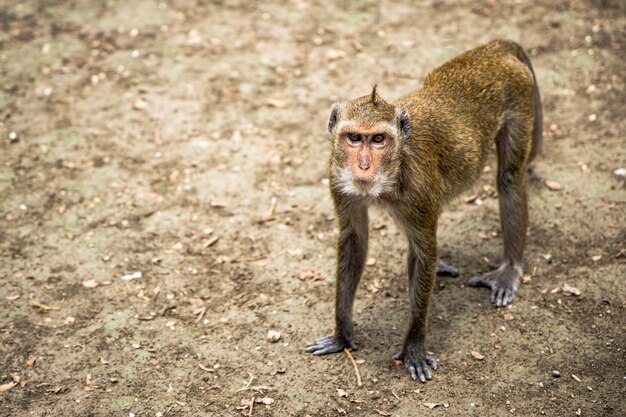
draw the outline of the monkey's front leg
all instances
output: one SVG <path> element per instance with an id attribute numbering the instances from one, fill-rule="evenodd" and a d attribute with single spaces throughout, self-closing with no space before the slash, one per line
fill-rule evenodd
<path id="1" fill-rule="evenodd" d="M 435 359 L 427 355 L 425 345 L 425 336 L 429 304 L 435 281 L 437 266 L 437 247 L 433 232 L 433 238 L 423 238 L 414 240 L 409 237 L 408 265 L 409 281 L 409 292 L 411 311 L 410 327 L 407 333 L 402 351 L 396 355 L 394 359 L 403 361 L 404 365 L 409 372 L 413 380 L 419 379 L 423 383 L 432 378 L 431 369 L 436 371 L 437 363 Z"/>
<path id="2" fill-rule="evenodd" d="M 340 234 L 338 239 L 335 305 L 335 333 L 321 338 L 307 346 L 307 351 L 316 355 L 322 355 L 341 351 L 345 348 L 356 350 L 357 348 L 353 341 L 353 331 L 352 312 L 356 292 L 364 267 L 367 253 L 368 237 L 368 224 L 367 207 L 363 205 L 353 207 L 345 207 L 336 209 L 339 218 Z"/>

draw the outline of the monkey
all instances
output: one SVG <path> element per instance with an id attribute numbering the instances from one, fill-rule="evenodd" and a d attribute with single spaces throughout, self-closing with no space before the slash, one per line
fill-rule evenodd
<path id="1" fill-rule="evenodd" d="M 330 192 L 339 229 L 336 254 L 335 330 L 333 334 L 323 337 L 308 345 L 306 350 L 315 355 L 324 355 L 348 349 L 355 350 L 352 310 L 356 292 L 364 267 L 368 246 L 368 205 L 379 205 L 385 209 L 404 232 L 408 242 L 407 268 L 409 285 L 410 320 L 401 351 L 393 357 L 403 363 L 411 378 L 425 383 L 437 368 L 437 359 L 427 354 L 425 341 L 428 310 L 437 272 L 457 276 L 457 270 L 438 259 L 437 234 L 438 219 L 445 205 L 476 181 L 483 169 L 494 142 L 497 156 L 497 187 L 503 242 L 503 262 L 496 270 L 471 278 L 468 285 L 491 288 L 491 301 L 498 307 L 510 305 L 516 293 L 519 279 L 523 274 L 522 264 L 528 221 L 526 168 L 542 147 L 542 105 L 536 78 L 531 62 L 521 46 L 512 41 L 496 40 L 468 51 L 445 63 L 428 74 L 421 89 L 410 93 L 394 103 L 387 103 L 373 87 L 371 94 L 332 106 L 327 126 L 331 149 L 327 166 Z"/>

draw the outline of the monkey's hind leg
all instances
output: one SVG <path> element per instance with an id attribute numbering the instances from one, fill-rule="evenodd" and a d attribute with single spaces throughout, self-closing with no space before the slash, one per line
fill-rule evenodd
<path id="1" fill-rule="evenodd" d="M 496 140 L 496 146 L 498 157 L 498 167 L 497 188 L 499 196 L 500 217 L 503 237 L 504 251 L 504 261 L 498 269 L 492 272 L 472 278 L 468 283 L 473 286 L 484 286 L 491 288 L 491 301 L 499 307 L 508 305 L 512 302 L 518 287 L 518 282 L 523 273 L 522 262 L 527 230 L 528 217 L 527 202 L 527 189 L 525 173 L 529 151 L 532 128 L 528 128 L 509 122 L 502 129 L 499 133 Z"/>

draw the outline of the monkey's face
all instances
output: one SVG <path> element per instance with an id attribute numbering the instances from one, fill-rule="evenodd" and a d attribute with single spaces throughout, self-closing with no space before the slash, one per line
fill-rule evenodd
<path id="1" fill-rule="evenodd" d="M 373 90 L 372 95 L 359 98 L 349 102 L 333 106 L 328 126 L 332 147 L 330 163 L 330 175 L 331 185 L 344 194 L 365 197 L 379 197 L 385 193 L 390 192 L 396 181 L 397 172 L 400 164 L 400 148 L 411 132 L 407 114 L 399 108 L 385 102 Z"/>
<path id="2" fill-rule="evenodd" d="M 343 166 L 340 173 L 339 184 L 344 193 L 356 195 L 378 197 L 384 192 L 388 192 L 392 182 L 391 174 L 386 164 L 391 158 L 397 140 L 396 129 L 385 123 L 366 128 L 353 124 L 344 124 L 337 135 L 337 149 L 342 157 Z"/>

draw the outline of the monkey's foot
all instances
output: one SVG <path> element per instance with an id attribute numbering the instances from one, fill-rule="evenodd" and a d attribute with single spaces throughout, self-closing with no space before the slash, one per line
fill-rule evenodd
<path id="1" fill-rule="evenodd" d="M 335 335 L 327 335 L 327 336 L 320 338 L 313 343 L 308 345 L 306 349 L 307 352 L 312 353 L 317 356 L 334 353 L 342 351 L 346 348 L 355 351 L 359 348 L 351 341 L 347 341 L 343 343 L 338 340 Z"/>
<path id="2" fill-rule="evenodd" d="M 440 259 L 438 263 L 437 275 L 441 276 L 445 276 L 458 277 L 459 273 L 457 269 L 455 267 L 451 266 L 442 260 Z"/>
<path id="3" fill-rule="evenodd" d="M 522 275 L 522 267 L 505 263 L 496 270 L 489 273 L 471 278 L 469 282 L 469 286 L 483 286 L 491 289 L 491 302 L 495 304 L 499 307 L 505 306 L 511 303 L 517 290 L 519 279 Z"/>
<path id="4" fill-rule="evenodd" d="M 437 368 L 437 363 L 436 359 L 426 354 L 425 349 L 412 347 L 412 348 L 405 347 L 403 351 L 395 355 L 394 359 L 398 361 L 402 361 L 405 367 L 408 371 L 412 379 L 415 380 L 419 379 L 420 382 L 424 383 L 432 378 L 431 368 L 434 372 Z"/>

